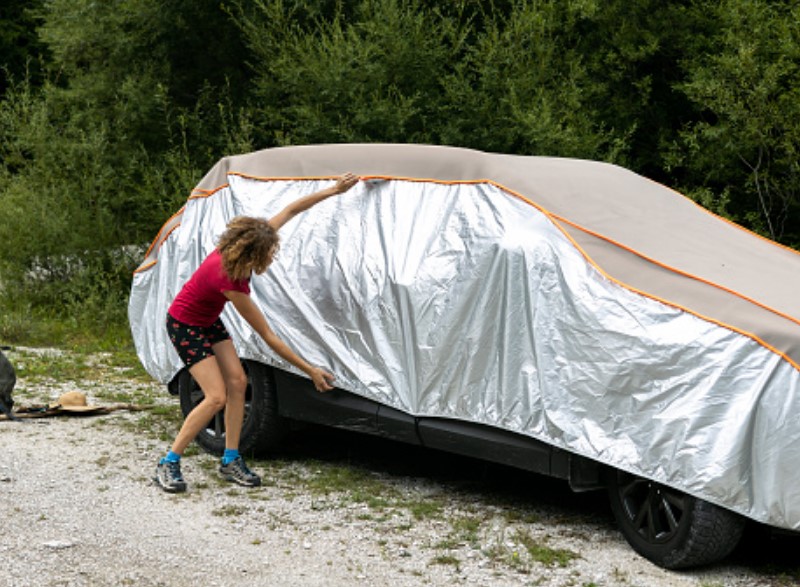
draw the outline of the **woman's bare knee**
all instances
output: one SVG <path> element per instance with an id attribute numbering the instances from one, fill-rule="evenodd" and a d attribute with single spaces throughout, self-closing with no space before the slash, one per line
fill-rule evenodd
<path id="1" fill-rule="evenodd" d="M 221 393 L 206 393 L 203 401 L 205 402 L 217 412 L 221 410 L 225 407 L 227 399 L 225 392 Z"/>
<path id="2" fill-rule="evenodd" d="M 242 372 L 229 378 L 226 383 L 229 396 L 244 396 L 246 391 L 248 381 L 245 373 Z"/>

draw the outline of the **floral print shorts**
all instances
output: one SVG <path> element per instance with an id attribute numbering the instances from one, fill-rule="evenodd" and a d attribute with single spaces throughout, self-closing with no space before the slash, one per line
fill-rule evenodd
<path id="1" fill-rule="evenodd" d="M 231 338 L 223 323 L 219 317 L 211 326 L 193 326 L 180 321 L 167 314 L 166 326 L 170 340 L 184 364 L 188 367 L 214 354 L 212 347 L 215 344 Z"/>

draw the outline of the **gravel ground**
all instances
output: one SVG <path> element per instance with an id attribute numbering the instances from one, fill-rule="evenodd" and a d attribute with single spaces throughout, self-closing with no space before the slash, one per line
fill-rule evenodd
<path id="1" fill-rule="evenodd" d="M 17 422 L 1 421 L 0 501 L 3 517 L 0 544 L 0 586 L 326 586 L 439 586 L 466 585 L 590 587 L 726 587 L 798 585 L 797 538 L 765 537 L 757 527 L 729 561 L 710 569 L 684 573 L 664 571 L 637 556 L 617 533 L 602 494 L 573 494 L 555 480 L 351 434 L 309 428 L 293 435 L 285 453 L 268 460 L 251 461 L 251 467 L 262 475 L 266 483 L 256 490 L 233 487 L 218 481 L 215 459 L 195 450 L 184 459 L 184 474 L 191 486 L 185 495 L 166 495 L 151 483 L 154 465 L 179 425 L 177 404 L 158 385 L 126 380 L 124 371 L 101 366 L 102 359 L 90 365 L 91 378 L 55 381 L 34 377 L 17 383 L 17 404 L 28 405 L 55 400 L 61 392 L 78 388 L 101 406 L 123 401 L 150 405 L 143 411 L 122 410 L 98 416 L 66 416 Z M 15 357 L 21 361 L 33 361 L 30 354 Z"/>

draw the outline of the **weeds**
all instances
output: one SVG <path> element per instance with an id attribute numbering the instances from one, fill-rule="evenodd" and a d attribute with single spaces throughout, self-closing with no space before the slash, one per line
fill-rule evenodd
<path id="1" fill-rule="evenodd" d="M 355 489 L 354 501 L 363 502 L 367 500 L 367 496 L 379 495 L 378 491 L 384 489 L 383 484 L 367 472 L 353 467 L 334 465 L 312 461 L 307 464 L 315 468 L 314 473 L 304 481 L 305 487 L 313 493 L 325 495 L 337 492 L 342 492 Z"/>
<path id="2" fill-rule="evenodd" d="M 439 500 L 433 500 L 429 498 L 412 502 L 408 502 L 405 504 L 415 520 L 419 521 L 432 518 L 437 518 L 441 517 L 443 510 L 443 503 Z"/>
<path id="3" fill-rule="evenodd" d="M 547 566 L 553 566 L 566 567 L 571 561 L 580 557 L 580 555 L 570 550 L 549 547 L 545 541 L 540 541 L 533 538 L 529 532 L 521 530 L 517 530 L 514 536 L 514 540 L 523 546 L 532 560 Z"/>
<path id="4" fill-rule="evenodd" d="M 223 517 L 238 516 L 245 514 L 248 510 L 244 506 L 233 505 L 229 504 L 215 509 L 211 511 L 212 515 L 217 516 Z"/>
<path id="5" fill-rule="evenodd" d="M 459 569 L 461 562 L 457 557 L 450 555 L 440 555 L 433 558 L 431 562 L 432 564 L 443 565 L 448 565 L 456 567 L 456 569 Z"/>
<path id="6" fill-rule="evenodd" d="M 477 518 L 471 517 L 463 517 L 454 519 L 451 523 L 454 539 L 460 543 L 465 543 L 471 546 L 477 546 L 480 538 L 479 533 L 482 521 Z"/>
<path id="7" fill-rule="evenodd" d="M 84 379 L 91 374 L 85 356 L 75 353 L 66 353 L 55 349 L 37 350 L 24 349 L 16 350 L 8 354 L 13 358 L 18 380 L 23 379 L 31 383 L 39 383 L 50 380 L 75 380 Z"/>

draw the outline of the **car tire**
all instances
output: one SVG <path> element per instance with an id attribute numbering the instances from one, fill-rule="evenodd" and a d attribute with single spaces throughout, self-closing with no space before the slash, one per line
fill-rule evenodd
<path id="1" fill-rule="evenodd" d="M 279 415 L 274 380 L 271 369 L 260 362 L 243 360 L 242 363 L 248 378 L 243 424 L 238 450 L 245 455 L 260 455 L 279 448 L 287 432 L 287 422 Z M 225 448 L 224 408 L 213 417 L 195 438 L 196 443 L 205 451 L 220 456 Z M 184 419 L 204 398 L 204 393 L 186 368 L 177 376 L 177 390 Z"/>
<path id="2" fill-rule="evenodd" d="M 669 487 L 617 470 L 609 472 L 608 485 L 611 508 L 623 535 L 637 553 L 665 569 L 680 569 L 707 565 L 721 560 L 735 548 L 741 538 L 746 520 L 737 514 Z"/>

